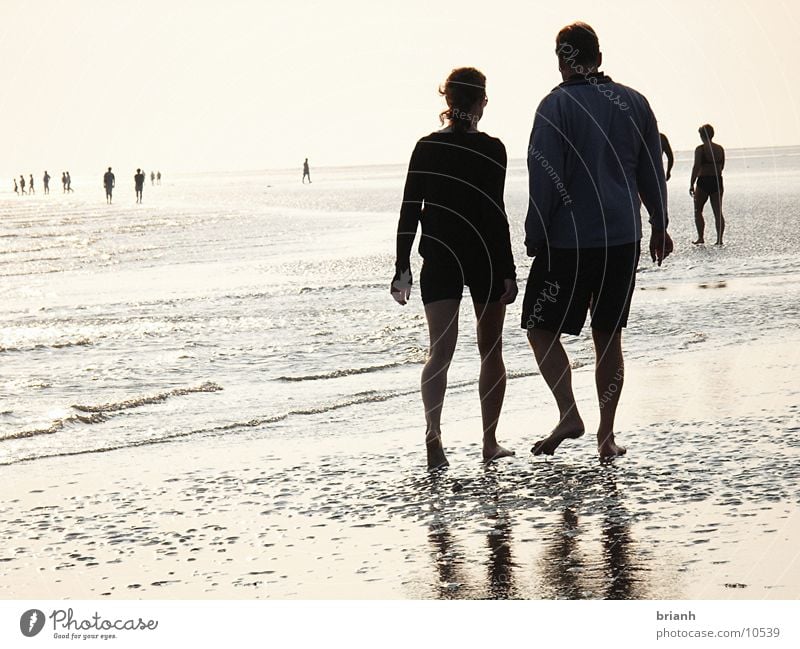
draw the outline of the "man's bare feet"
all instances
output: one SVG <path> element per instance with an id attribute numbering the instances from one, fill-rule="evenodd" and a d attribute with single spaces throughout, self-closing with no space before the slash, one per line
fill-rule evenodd
<path id="1" fill-rule="evenodd" d="M 496 460 L 506 457 L 510 457 L 515 455 L 515 452 L 507 449 L 494 442 L 489 444 L 484 443 L 483 450 L 483 460 L 486 465 Z"/>
<path id="2" fill-rule="evenodd" d="M 698 240 L 691 242 L 695 245 L 700 245 L 705 243 L 704 240 L 705 239 L 698 239 Z"/>
<path id="3" fill-rule="evenodd" d="M 616 444 L 613 433 L 602 435 L 598 432 L 598 450 L 601 460 L 609 460 L 613 458 L 623 456 L 626 452 L 626 448 Z"/>
<path id="4" fill-rule="evenodd" d="M 449 463 L 445 455 L 441 440 L 441 431 L 428 431 L 426 434 L 426 446 L 428 470 L 433 470 L 449 466 Z"/>
<path id="5" fill-rule="evenodd" d="M 553 430 L 548 437 L 535 443 L 531 450 L 534 455 L 553 455 L 558 446 L 566 439 L 577 439 L 584 435 L 584 424 L 577 411 L 573 410 L 572 413 L 563 418 Z"/>

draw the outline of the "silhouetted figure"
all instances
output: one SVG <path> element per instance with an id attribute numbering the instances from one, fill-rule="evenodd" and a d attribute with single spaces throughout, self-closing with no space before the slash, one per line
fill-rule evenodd
<path id="1" fill-rule="evenodd" d="M 14 186 L 14 191 L 18 196 L 19 194 L 19 188 L 17 183 L 16 178 L 13 178 Z"/>
<path id="2" fill-rule="evenodd" d="M 308 181 L 310 185 L 311 182 L 310 173 L 308 161 L 308 158 L 306 158 L 303 164 L 303 179 L 302 181 L 304 185 L 306 177 L 308 177 Z"/>
<path id="3" fill-rule="evenodd" d="M 71 193 L 75 190 L 72 190 L 71 185 L 71 176 L 69 171 L 65 171 L 66 177 L 66 192 Z"/>
<path id="4" fill-rule="evenodd" d="M 145 181 L 146 176 L 142 170 L 137 168 L 136 173 L 134 177 L 135 184 L 136 202 L 141 204 L 142 200 L 143 188 Z"/>
<path id="5" fill-rule="evenodd" d="M 665 134 L 661 133 L 660 137 L 662 153 L 666 155 L 667 159 L 666 180 L 668 181 L 671 176 L 671 171 L 673 167 L 674 163 L 674 155 L 670 144 L 668 139 Z"/>
<path id="6" fill-rule="evenodd" d="M 29 194 L 35 194 L 34 183 L 34 179 L 32 174 L 29 174 Z"/>
<path id="7" fill-rule="evenodd" d="M 161 183 L 162 175 L 160 171 L 158 171 L 156 175 L 157 184 L 160 185 Z"/>
<path id="8" fill-rule="evenodd" d="M 62 172 L 62 183 L 63 193 L 67 193 L 67 177 L 66 172 Z"/>
<path id="9" fill-rule="evenodd" d="M 657 120 L 644 96 L 598 71 L 603 61 L 597 34 L 588 24 L 579 22 L 564 27 L 556 37 L 558 63 L 563 82 L 543 99 L 537 108 L 528 151 L 529 201 L 525 226 L 527 255 L 534 257 L 523 303 L 521 325 L 526 331 L 540 371 L 559 408 L 559 418 L 549 435 L 535 443 L 532 453 L 552 455 L 564 440 L 581 438 L 586 430 L 571 385 L 571 364 L 559 337 L 563 334 L 580 335 L 589 312 L 596 356 L 595 379 L 600 413 L 596 445 L 601 460 L 625 454 L 625 448 L 616 444 L 614 426 L 616 409 L 623 386 L 624 368 L 621 333 L 627 323 L 639 259 L 643 227 L 638 196 L 650 215 L 649 253 L 658 266 L 673 250 L 668 225 L 666 185 Z M 633 164 L 611 164 L 608 156 Z M 624 97 L 625 110 L 614 98 Z"/>
<path id="10" fill-rule="evenodd" d="M 43 180 L 44 194 L 49 194 L 49 182 L 51 177 L 47 171 L 44 172 Z"/>
<path id="11" fill-rule="evenodd" d="M 23 175 L 20 175 L 20 184 L 21 192 L 23 195 L 27 194 L 26 189 L 26 182 Z"/>
<path id="12" fill-rule="evenodd" d="M 417 229 L 421 225 L 420 253 L 424 260 L 420 276 L 420 290 L 429 333 L 430 352 L 422 373 L 421 391 L 426 423 L 425 440 L 429 470 L 448 465 L 442 443 L 441 414 L 447 386 L 447 374 L 457 342 L 459 313 L 465 285 L 469 288 L 476 318 L 478 351 L 481 359 L 478 389 L 481 407 L 483 460 L 487 463 L 514 454 L 497 443 L 496 432 L 505 393 L 506 373 L 501 351 L 503 324 L 507 305 L 513 303 L 517 295 L 516 273 L 504 201 L 507 155 L 504 143 L 477 129 L 488 101 L 486 94 L 486 77 L 476 68 L 453 69 L 441 91 L 448 108 L 440 114 L 440 120 L 446 127 L 419 139 L 411 155 L 397 229 L 395 274 L 390 287 L 392 297 L 403 306 L 410 296 L 412 281 L 410 255 Z"/>
<path id="13" fill-rule="evenodd" d="M 714 132 L 713 126 L 707 124 L 700 127 L 698 131 L 703 143 L 695 148 L 694 164 L 692 170 L 689 193 L 694 199 L 695 221 L 698 237 L 694 244 L 703 244 L 705 224 L 702 212 L 706 201 L 710 200 L 715 219 L 717 237 L 715 245 L 723 245 L 723 236 L 725 228 L 725 222 L 722 212 L 723 181 L 722 174 L 725 162 L 725 153 L 723 147 L 713 142 Z"/>
<path id="14" fill-rule="evenodd" d="M 150 176 L 151 181 L 151 185 L 155 185 L 155 180 L 156 176 L 154 171 L 153 173 L 152 170 Z"/>
<path id="15" fill-rule="evenodd" d="M 107 171 L 103 177 L 103 183 L 105 190 L 107 204 L 111 204 L 112 200 L 112 193 L 115 186 L 115 177 L 112 172 L 112 168 L 109 166 Z"/>

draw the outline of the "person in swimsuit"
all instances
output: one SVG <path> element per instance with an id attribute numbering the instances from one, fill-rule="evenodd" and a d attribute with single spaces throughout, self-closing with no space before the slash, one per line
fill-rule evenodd
<path id="1" fill-rule="evenodd" d="M 14 191 L 18 196 L 19 194 L 19 190 L 16 178 L 13 178 L 14 186 Z"/>
<path id="2" fill-rule="evenodd" d="M 67 193 L 67 179 L 66 172 L 62 172 L 62 183 L 63 193 Z"/>
<path id="3" fill-rule="evenodd" d="M 397 231 L 395 274 L 390 287 L 391 294 L 399 304 L 405 305 L 410 295 L 412 281 L 410 255 L 419 222 L 422 230 L 419 251 L 423 261 L 420 278 L 420 287 L 430 338 L 429 356 L 422 372 L 421 389 L 426 421 L 425 438 L 428 468 L 433 469 L 449 465 L 442 444 L 441 417 L 447 382 L 447 372 L 456 347 L 460 303 L 465 285 L 469 286 L 477 322 L 477 339 L 481 362 L 479 389 L 483 426 L 483 461 L 488 462 L 514 454 L 497 443 L 496 430 L 505 394 L 506 374 L 502 354 L 502 332 L 506 306 L 514 302 L 517 295 L 516 274 L 504 201 L 507 155 L 503 142 L 476 129 L 487 102 L 485 76 L 475 68 L 459 68 L 452 71 L 440 92 L 449 107 L 440 114 L 440 122 L 447 127 L 419 139 L 411 156 Z"/>
<path id="4" fill-rule="evenodd" d="M 713 142 L 714 132 L 713 126 L 707 124 L 700 127 L 698 131 L 703 143 L 695 148 L 694 164 L 692 169 L 689 193 L 694 199 L 695 221 L 698 237 L 694 244 L 704 244 L 705 222 L 703 216 L 703 209 L 706 202 L 710 200 L 715 222 L 717 236 L 715 245 L 723 245 L 723 236 L 725 228 L 725 222 L 722 212 L 723 181 L 722 174 L 725 162 L 725 153 L 723 147 Z"/>
<path id="5" fill-rule="evenodd" d="M 26 182 L 23 175 L 20 175 L 20 184 L 21 192 L 23 195 L 27 194 L 25 187 L 26 187 Z"/>
<path id="6" fill-rule="evenodd" d="M 155 172 L 153 172 L 151 171 L 150 177 L 151 181 L 151 185 L 155 185 Z"/>
<path id="7" fill-rule="evenodd" d="M 308 158 L 306 158 L 303 164 L 303 174 L 302 181 L 304 185 L 306 177 L 308 177 L 308 181 L 310 185 L 311 182 L 310 173 L 308 161 Z"/>
<path id="8" fill-rule="evenodd" d="M 29 174 L 29 193 L 31 194 L 35 194 L 34 183 L 34 179 L 32 174 Z"/>
<path id="9" fill-rule="evenodd" d="M 112 193 L 115 186 L 115 176 L 112 172 L 112 168 L 110 166 L 107 171 L 103 177 L 103 183 L 105 190 L 107 204 L 111 204 L 112 200 Z"/>
<path id="10" fill-rule="evenodd" d="M 45 194 L 49 194 L 49 182 L 51 177 L 47 171 L 44 172 L 43 180 L 44 192 Z"/>
<path id="11" fill-rule="evenodd" d="M 141 169 L 137 168 L 136 173 L 134 177 L 135 185 L 136 203 L 141 204 L 142 200 L 143 188 L 146 178 L 145 174 Z"/>
<path id="12" fill-rule="evenodd" d="M 71 187 L 71 176 L 69 171 L 65 171 L 66 183 L 66 190 L 69 194 L 70 193 L 74 192 Z"/>

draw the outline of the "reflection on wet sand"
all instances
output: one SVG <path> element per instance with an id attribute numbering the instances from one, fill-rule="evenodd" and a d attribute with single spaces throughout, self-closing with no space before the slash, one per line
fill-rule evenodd
<path id="1" fill-rule="evenodd" d="M 567 503 L 552 525 L 540 526 L 536 545 L 540 551 L 539 559 L 533 562 L 535 574 L 528 574 L 515 560 L 516 555 L 523 564 L 527 561 L 523 551 L 532 546 L 514 546 L 513 523 L 514 515 L 524 515 L 531 512 L 515 511 L 504 502 L 502 488 L 495 475 L 487 472 L 483 495 L 486 500 L 484 510 L 489 528 L 486 534 L 483 559 L 476 559 L 485 564 L 485 578 L 472 575 L 465 557 L 470 555 L 461 547 L 446 516 L 438 515 L 429 528 L 428 538 L 438 586 L 436 597 L 444 599 L 467 598 L 507 599 L 522 598 L 582 599 L 587 598 L 616 599 L 634 599 L 647 597 L 644 569 L 630 532 L 630 518 L 615 480 L 613 467 L 605 467 L 600 476 L 602 484 L 586 483 L 587 475 L 563 473 L 563 495 Z M 582 493 L 584 489 L 590 491 L 589 506 L 601 510 L 580 514 L 586 504 Z M 439 498 L 442 478 L 434 479 L 431 497 Z M 597 503 L 598 487 L 604 494 L 603 503 Z M 528 584 L 527 589 L 519 586 L 520 579 Z"/>

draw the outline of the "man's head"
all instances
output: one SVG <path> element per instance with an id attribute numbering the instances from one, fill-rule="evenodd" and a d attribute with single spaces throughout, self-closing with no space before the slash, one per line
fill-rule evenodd
<path id="1" fill-rule="evenodd" d="M 701 138 L 704 142 L 710 142 L 713 138 L 715 133 L 713 126 L 709 124 L 705 124 L 698 129 L 699 134 Z"/>
<path id="2" fill-rule="evenodd" d="M 110 167 L 108 167 L 108 172 L 111 172 L 112 168 Z"/>
<path id="3" fill-rule="evenodd" d="M 575 75 L 583 75 L 597 71 L 602 62 L 602 55 L 599 48 L 599 40 L 593 28 L 584 22 L 576 22 L 562 28 L 559 32 L 556 39 L 556 52 L 559 62 L 559 67 L 565 79 Z"/>
<path id="4" fill-rule="evenodd" d="M 137 168 L 136 172 L 137 174 L 137 175 L 141 173 L 141 169 Z"/>

